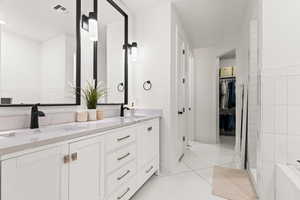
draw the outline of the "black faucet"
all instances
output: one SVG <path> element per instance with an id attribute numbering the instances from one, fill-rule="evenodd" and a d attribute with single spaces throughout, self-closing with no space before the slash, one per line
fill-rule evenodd
<path id="1" fill-rule="evenodd" d="M 32 106 L 31 111 L 31 122 L 30 127 L 31 129 L 35 129 L 39 128 L 39 117 L 45 117 L 45 113 L 41 111 L 38 110 L 38 106 L 41 104 L 36 104 Z"/>
<path id="2" fill-rule="evenodd" d="M 129 110 L 131 109 L 125 106 L 123 105 L 125 104 L 121 104 L 120 111 L 120 117 L 124 117 L 124 110 Z"/>

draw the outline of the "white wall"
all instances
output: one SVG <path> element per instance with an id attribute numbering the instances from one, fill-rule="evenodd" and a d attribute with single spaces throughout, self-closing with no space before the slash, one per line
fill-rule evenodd
<path id="1" fill-rule="evenodd" d="M 87 85 L 87 81 L 91 82 L 93 79 L 93 43 L 90 39 L 89 37 L 89 33 L 83 30 L 81 30 L 81 88 L 85 88 Z M 84 99 L 85 98 L 81 98 L 81 106 L 82 108 L 86 108 L 86 103 Z"/>
<path id="2" fill-rule="evenodd" d="M 36 41 L 23 36 L 18 35 L 14 33 L 2 31 L 2 37 L 1 56 L 2 60 L 1 65 L 1 84 L 2 86 L 1 97 L 13 97 L 13 103 L 17 104 L 24 103 L 50 103 L 74 103 L 75 99 L 70 92 L 70 87 L 67 83 L 73 81 L 74 62 L 73 56 L 75 51 L 74 41 L 69 37 L 62 35 L 45 42 Z"/>
<path id="3" fill-rule="evenodd" d="M 107 80 L 106 84 L 108 89 L 107 102 L 112 103 L 118 103 L 123 102 L 124 98 L 124 92 L 120 92 L 116 89 L 119 83 L 124 83 L 124 51 L 122 47 L 122 44 L 124 44 L 124 23 L 122 20 L 121 22 L 117 22 L 111 23 L 107 25 L 107 37 L 106 41 L 107 55 L 106 62 L 107 60 Z"/>
<path id="4" fill-rule="evenodd" d="M 185 38 L 188 47 L 188 41 L 185 36 L 184 31 L 182 27 L 176 11 L 172 4 L 169 2 L 164 2 L 159 4 L 155 7 L 144 12 L 136 14 L 136 37 L 139 47 L 139 52 L 138 61 L 132 66 L 133 74 L 134 101 L 137 107 L 163 109 L 163 114 L 161 128 L 161 161 L 163 170 L 172 171 L 177 163 L 176 153 L 180 147 L 176 145 L 177 135 L 177 101 L 175 79 L 176 72 L 175 68 L 176 64 L 176 26 Z M 152 90 L 148 91 L 143 91 L 143 83 L 150 79 L 153 85 Z"/>
<path id="5" fill-rule="evenodd" d="M 216 80 L 217 75 L 216 72 L 218 67 L 217 64 L 217 57 L 215 48 L 205 48 L 194 50 L 195 62 L 195 106 L 196 104 L 195 127 L 196 131 L 195 138 L 198 141 L 210 143 L 217 143 L 216 128 L 216 113 L 212 112 L 214 111 L 216 106 L 214 98 L 216 100 L 215 93 L 214 83 Z"/>
<path id="6" fill-rule="evenodd" d="M 220 59 L 220 61 L 219 65 L 221 68 L 224 67 L 235 67 L 236 65 L 236 58 L 227 58 L 225 59 Z"/>
<path id="7" fill-rule="evenodd" d="M 169 2 L 158 5 L 152 9 L 137 15 L 135 27 L 136 31 L 136 40 L 139 46 L 139 54 L 138 61 L 133 65 L 134 69 L 134 99 L 136 107 L 163 109 L 163 116 L 161 122 L 161 153 L 162 151 L 161 159 L 163 168 L 169 168 L 169 163 L 171 148 L 169 139 L 171 134 L 170 129 L 170 83 L 171 49 L 170 38 L 171 32 L 170 28 L 171 18 L 171 10 Z M 149 79 L 153 85 L 152 90 L 148 91 L 143 91 L 143 83 Z"/>
<path id="8" fill-rule="evenodd" d="M 69 56 L 67 57 L 67 49 L 68 49 L 67 42 L 67 38 L 64 34 L 56 37 L 42 43 L 41 46 L 41 66 L 40 64 L 41 72 L 40 74 L 41 78 L 41 99 L 40 103 L 63 103 L 61 102 L 68 103 L 75 103 L 75 98 L 71 94 L 72 89 L 70 87 L 68 91 L 67 89 L 68 82 L 67 77 L 67 71 L 68 67 L 67 62 L 68 62 L 67 58 L 69 58 L 73 62 L 73 58 Z M 72 71 L 70 71 L 70 75 L 73 75 Z M 66 98 L 68 94 L 69 98 Z"/>
<path id="9" fill-rule="evenodd" d="M 100 25 L 99 29 L 99 33 L 98 50 L 98 59 L 97 68 L 98 66 L 97 74 L 98 83 L 100 81 L 104 84 L 108 83 L 107 82 L 107 53 L 106 48 L 107 50 L 107 43 L 106 45 L 107 39 L 107 29 L 106 25 Z M 107 96 L 105 96 L 105 98 L 99 101 L 102 102 L 107 102 Z"/>
<path id="10" fill-rule="evenodd" d="M 2 31 L 1 42 L 1 74 L 0 81 L 2 86 L 1 97 L 13 97 L 13 102 L 18 103 L 28 103 L 32 101 L 38 101 L 40 98 L 40 60 L 41 54 L 40 43 L 36 41 L 10 32 Z"/>

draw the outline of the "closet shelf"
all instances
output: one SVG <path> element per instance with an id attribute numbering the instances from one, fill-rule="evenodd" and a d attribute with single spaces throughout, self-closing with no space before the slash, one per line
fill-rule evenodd
<path id="1" fill-rule="evenodd" d="M 235 130 L 231 131 L 227 131 L 221 130 L 220 133 L 220 135 L 225 136 L 235 136 Z"/>

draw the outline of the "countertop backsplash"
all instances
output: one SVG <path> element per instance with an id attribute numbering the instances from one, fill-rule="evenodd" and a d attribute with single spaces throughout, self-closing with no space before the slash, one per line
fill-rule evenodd
<path id="1" fill-rule="evenodd" d="M 19 109 L 15 108 L 13 109 L 1 108 L 0 117 L 0 131 L 5 131 L 9 130 L 29 128 L 30 124 L 31 113 L 31 108 L 23 108 Z M 44 117 L 39 117 L 39 122 L 41 127 L 51 125 L 75 122 L 76 118 L 76 111 L 81 109 L 75 108 L 68 108 L 70 107 L 62 108 L 49 108 L 39 107 L 39 110 L 43 111 L 47 115 Z M 109 107 L 105 108 L 101 108 L 104 112 L 104 117 L 112 117 L 119 116 L 120 111 L 118 107 Z"/>

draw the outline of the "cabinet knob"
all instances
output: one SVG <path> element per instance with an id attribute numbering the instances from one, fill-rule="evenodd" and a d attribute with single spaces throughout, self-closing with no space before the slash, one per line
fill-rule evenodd
<path id="1" fill-rule="evenodd" d="M 149 132 L 152 131 L 153 128 L 152 127 L 148 127 L 147 129 Z"/>
<path id="2" fill-rule="evenodd" d="M 71 155 L 72 161 L 76 161 L 78 158 L 78 154 L 76 153 L 74 153 Z"/>
<path id="3" fill-rule="evenodd" d="M 70 156 L 69 155 L 65 155 L 63 159 L 65 165 L 66 164 L 70 162 Z"/>

